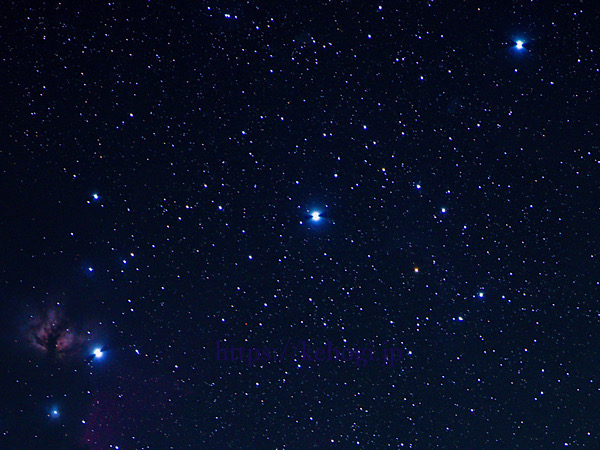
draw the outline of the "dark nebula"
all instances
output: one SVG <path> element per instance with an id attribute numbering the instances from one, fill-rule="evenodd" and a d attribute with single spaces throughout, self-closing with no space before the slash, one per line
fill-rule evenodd
<path id="1" fill-rule="evenodd" d="M 32 316 L 25 330 L 27 340 L 30 346 L 35 350 L 46 355 L 53 360 L 63 360 L 80 356 L 83 350 L 83 345 L 86 340 L 74 327 L 67 318 L 62 310 L 55 307 L 47 308 Z"/>

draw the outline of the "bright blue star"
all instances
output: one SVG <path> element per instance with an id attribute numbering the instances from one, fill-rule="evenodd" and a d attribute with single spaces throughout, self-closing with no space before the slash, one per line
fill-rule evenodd
<path id="1" fill-rule="evenodd" d="M 477 294 L 479 298 L 483 298 L 484 297 L 484 293 L 483 291 L 479 291 L 481 292 L 477 292 L 479 293 Z"/>
<path id="2" fill-rule="evenodd" d="M 93 272 L 94 269 L 92 267 L 88 267 L 88 271 L 91 272 Z"/>
<path id="3" fill-rule="evenodd" d="M 441 208 L 441 213 L 444 214 L 446 213 L 446 208 Z"/>
<path id="4" fill-rule="evenodd" d="M 95 348 L 97 349 L 94 349 L 93 353 L 96 358 L 101 358 L 103 355 L 103 353 L 101 349 L 99 348 Z"/>
<path id="5" fill-rule="evenodd" d="M 311 213 L 312 220 L 315 221 L 319 221 L 320 219 L 320 213 L 318 212 L 315 212 Z"/>
<path id="6" fill-rule="evenodd" d="M 99 196 L 97 193 L 94 193 L 92 196 L 94 200 L 99 200 L 100 197 Z"/>
<path id="7" fill-rule="evenodd" d="M 518 50 L 522 50 L 524 47 L 524 42 L 522 40 L 518 40 L 517 42 L 516 40 L 516 49 Z"/>

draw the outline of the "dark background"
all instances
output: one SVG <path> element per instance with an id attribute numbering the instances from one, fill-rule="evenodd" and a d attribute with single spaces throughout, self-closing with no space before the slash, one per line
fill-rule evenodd
<path id="1" fill-rule="evenodd" d="M 599 209 L 600 7 L 594 2 L 480 2 L 460 1 L 360 2 L 86 2 L 73 6 L 20 2 L 3 5 L 1 16 L 0 273 L 1 376 L 0 381 L 0 447 L 5 448 L 260 448 L 449 447 L 478 448 L 595 446 L 599 437 Z M 216 341 L 249 347 L 283 347 L 289 339 L 323 347 L 329 341 L 342 348 L 375 346 L 403 348 L 403 359 L 393 367 L 373 364 L 362 367 L 337 361 L 308 364 L 297 356 L 253 365 L 216 361 Z M 31 323 L 55 310 L 82 342 L 64 354 L 36 350 L 31 343 Z M 95 346 L 105 347 L 102 358 L 89 359 Z M 309 220 L 311 211 L 324 213 L 320 221 Z"/>

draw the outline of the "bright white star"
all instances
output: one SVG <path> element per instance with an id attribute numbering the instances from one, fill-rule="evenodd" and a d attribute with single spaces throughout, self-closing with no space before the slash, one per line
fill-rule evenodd
<path id="1" fill-rule="evenodd" d="M 311 214 L 312 220 L 316 221 L 320 220 L 320 213 L 318 212 L 314 212 L 312 213 Z"/>
<path id="2" fill-rule="evenodd" d="M 96 358 L 101 358 L 103 355 L 103 353 L 101 349 L 99 348 L 95 348 L 97 349 L 94 349 L 93 353 Z"/>
<path id="3" fill-rule="evenodd" d="M 519 40 L 517 41 L 516 42 L 516 49 L 520 50 L 524 48 L 523 45 L 524 44 L 523 41 Z"/>

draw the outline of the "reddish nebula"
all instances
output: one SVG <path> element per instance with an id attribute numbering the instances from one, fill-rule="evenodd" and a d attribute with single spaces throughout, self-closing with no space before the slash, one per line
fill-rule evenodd
<path id="1" fill-rule="evenodd" d="M 55 307 L 54 308 L 46 309 L 37 314 L 32 316 L 26 331 L 28 342 L 35 350 L 42 352 L 53 358 L 60 359 L 65 359 L 80 353 L 83 344 L 85 340 L 71 325 L 62 311 Z"/>

